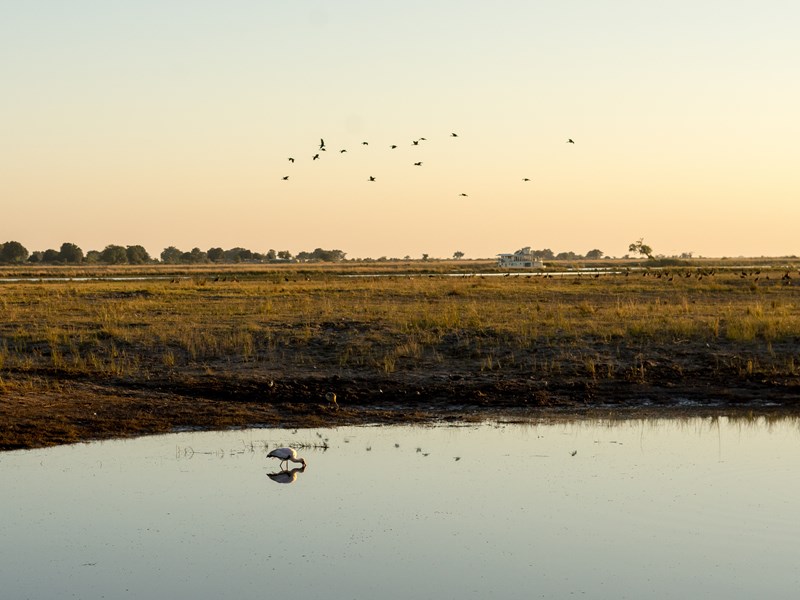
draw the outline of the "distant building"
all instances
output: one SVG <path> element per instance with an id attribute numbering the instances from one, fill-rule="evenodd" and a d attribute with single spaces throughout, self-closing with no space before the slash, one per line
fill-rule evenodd
<path id="1" fill-rule="evenodd" d="M 533 256 L 530 247 L 525 247 L 514 253 L 508 253 L 498 254 L 498 266 L 502 268 L 543 268 L 544 264 L 540 258 Z"/>

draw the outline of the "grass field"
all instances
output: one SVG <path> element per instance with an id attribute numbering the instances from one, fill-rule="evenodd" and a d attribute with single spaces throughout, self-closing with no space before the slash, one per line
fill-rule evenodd
<path id="1" fill-rule="evenodd" d="M 608 273 L 568 272 L 553 266 L 554 276 L 520 274 L 499 277 L 490 263 L 416 262 L 407 264 L 242 266 L 10 269 L 0 273 L 0 421 L 4 424 L 0 447 L 9 448 L 171 429 L 184 426 L 220 427 L 310 419 L 319 424 L 354 421 L 391 406 L 393 416 L 448 409 L 469 413 L 471 407 L 598 407 L 680 403 L 795 406 L 800 388 L 800 277 L 797 264 L 723 263 L 644 269 L 614 263 Z M 78 419 L 74 411 L 85 405 L 92 409 L 90 418 Z M 326 391 L 337 393 L 339 411 L 324 399 Z M 135 410 L 121 411 L 127 397 Z"/>

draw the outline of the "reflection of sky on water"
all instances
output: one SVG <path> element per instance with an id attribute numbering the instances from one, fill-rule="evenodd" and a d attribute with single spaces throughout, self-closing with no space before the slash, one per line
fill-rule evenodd
<path id="1" fill-rule="evenodd" d="M 800 426 L 795 419 L 769 424 L 721 420 L 587 422 L 547 425 L 491 425 L 441 428 L 344 428 L 322 431 L 253 430 L 221 433 L 195 433 L 0 454 L 0 540 L 3 596 L 11 598 L 79 597 L 408 598 L 565 597 L 573 593 L 587 598 L 792 597 L 800 582 L 795 549 L 800 527 L 795 515 L 800 493 Z M 310 447 L 298 451 L 309 463 L 291 485 L 278 485 L 265 475 L 280 471 L 265 456 L 268 449 L 292 443 L 321 444 L 319 433 L 328 439 L 328 450 Z"/>

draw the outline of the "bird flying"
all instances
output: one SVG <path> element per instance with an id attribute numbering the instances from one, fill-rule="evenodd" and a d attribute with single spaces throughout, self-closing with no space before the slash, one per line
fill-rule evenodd
<path id="1" fill-rule="evenodd" d="M 322 150 L 326 149 L 325 148 L 325 144 L 324 139 L 321 138 L 320 141 L 319 149 Z"/>
<path id="2" fill-rule="evenodd" d="M 451 133 L 451 137 L 457 137 L 459 136 L 455 133 Z"/>
<path id="3" fill-rule="evenodd" d="M 285 181 L 289 179 L 289 176 L 283 176 L 282 179 L 283 180 Z"/>
<path id="4" fill-rule="evenodd" d="M 369 176 L 369 177 L 368 181 L 373 182 L 375 181 L 375 177 L 373 176 Z"/>
<path id="5" fill-rule="evenodd" d="M 294 163 L 295 161 L 296 160 L 292 157 L 290 157 L 289 156 L 288 161 Z"/>
<path id="6" fill-rule="evenodd" d="M 574 140 L 570 138 L 567 140 L 567 144 L 568 143 L 574 144 L 576 142 L 572 141 Z"/>
<path id="7" fill-rule="evenodd" d="M 421 166 L 423 164 L 420 160 L 420 162 L 415 162 L 414 165 L 417 166 Z"/>
<path id="8" fill-rule="evenodd" d="M 320 156 L 318 152 L 317 154 L 313 155 L 312 160 L 316 160 L 320 158 Z"/>

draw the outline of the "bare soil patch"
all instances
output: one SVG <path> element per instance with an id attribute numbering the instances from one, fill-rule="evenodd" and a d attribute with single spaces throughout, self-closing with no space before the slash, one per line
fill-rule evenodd
<path id="1" fill-rule="evenodd" d="M 311 428 L 350 425 L 431 423 L 446 421 L 474 421 L 490 419 L 559 419 L 593 417 L 631 418 L 636 417 L 741 414 L 797 414 L 800 410 L 800 382 L 793 380 L 739 381 L 734 387 L 721 380 L 707 377 L 681 381 L 667 380 L 642 382 L 597 381 L 586 378 L 573 378 L 556 382 L 498 376 L 453 376 L 444 372 L 419 376 L 387 378 L 343 377 L 339 374 L 317 374 L 313 376 L 248 379 L 230 374 L 226 376 L 183 378 L 155 383 L 61 381 L 57 390 L 0 395 L 0 450 L 29 448 L 104 439 L 166 433 L 190 429 L 219 429 L 257 427 Z M 332 390 L 337 396 L 336 406 L 326 400 L 324 396 Z"/>

